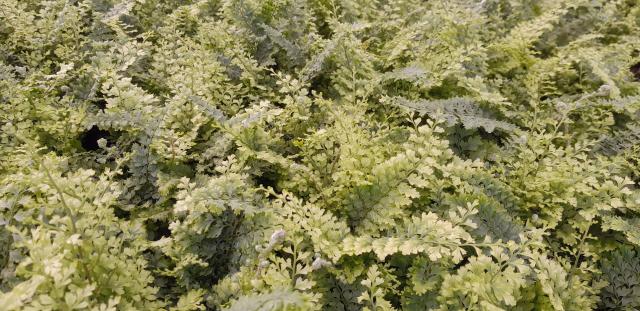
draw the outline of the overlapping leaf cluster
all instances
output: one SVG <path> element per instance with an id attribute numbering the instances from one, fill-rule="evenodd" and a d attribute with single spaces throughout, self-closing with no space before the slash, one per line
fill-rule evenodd
<path id="1" fill-rule="evenodd" d="M 489 0 L 477 1 L 403 0 L 0 0 L 0 310 L 542 310 L 639 309 L 640 303 L 640 2 L 633 0 Z"/>

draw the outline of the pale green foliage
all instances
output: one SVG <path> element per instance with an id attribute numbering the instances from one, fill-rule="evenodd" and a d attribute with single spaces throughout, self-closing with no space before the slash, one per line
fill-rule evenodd
<path id="1" fill-rule="evenodd" d="M 455 275 L 445 277 L 442 286 L 441 295 L 438 299 L 446 305 L 452 305 L 458 308 L 470 308 L 482 310 L 497 310 L 515 306 L 517 301 L 521 297 L 520 289 L 525 283 L 525 274 L 512 266 L 508 266 L 502 270 L 501 262 L 495 263 L 490 257 L 484 256 L 480 256 L 471 259 L 469 263 L 458 270 Z M 441 308 L 447 310 L 451 306 L 443 307 Z M 463 294 L 457 293 L 459 290 Z"/>
<path id="2" fill-rule="evenodd" d="M 377 265 L 372 265 L 367 272 L 366 277 L 361 283 L 364 286 L 365 290 L 358 298 L 358 302 L 364 304 L 363 310 L 368 311 L 380 310 L 385 311 L 395 310 L 392 306 L 390 302 L 384 299 L 386 293 L 385 290 L 387 287 L 385 283 L 389 283 L 389 281 L 385 280 L 385 276 L 379 269 Z"/>
<path id="3" fill-rule="evenodd" d="M 262 311 L 281 310 L 285 311 L 306 310 L 314 310 L 313 306 L 305 295 L 297 292 L 281 290 L 263 294 L 255 295 L 249 295 L 241 298 L 235 302 L 228 308 L 224 308 L 223 310 L 234 311 Z"/>
<path id="4" fill-rule="evenodd" d="M 400 253 L 404 255 L 410 255 L 420 253 L 424 253 L 430 260 L 435 262 L 440 260 L 444 257 L 447 258 L 451 257 L 455 262 L 459 262 L 462 258 L 465 252 L 461 247 L 465 242 L 472 242 L 473 238 L 460 226 L 456 226 L 447 221 L 441 220 L 433 213 L 423 214 L 408 221 L 390 237 L 372 238 L 368 236 L 353 238 L 347 238 L 345 241 L 345 253 L 357 255 L 372 251 L 377 255 L 380 260 L 384 260 L 388 256 L 395 253 Z M 471 221 L 468 225 L 475 226 Z"/>
<path id="5" fill-rule="evenodd" d="M 17 194 L 22 197 L 18 203 L 24 214 L 18 219 L 23 225 L 16 227 L 9 221 L 10 229 L 14 234 L 14 247 L 26 256 L 17 266 L 15 272 L 17 277 L 27 279 L 33 288 L 28 291 L 8 294 L 2 299 L 8 299 L 7 304 L 31 310 L 90 309 L 105 306 L 116 306 L 123 309 L 140 308 L 156 308 L 163 304 L 156 302 L 156 289 L 150 286 L 153 279 L 146 267 L 146 261 L 138 255 L 145 247 L 142 225 L 138 222 L 118 221 L 111 208 L 116 201 L 119 191 L 117 185 L 109 179 L 115 174 L 108 172 L 96 179 L 92 170 L 64 171 L 67 163 L 52 156 L 42 157 L 31 152 L 34 161 L 33 168 L 6 177 L 21 181 L 14 185 L 24 189 Z M 24 288 L 26 282 L 16 288 Z"/>
<path id="6" fill-rule="evenodd" d="M 454 98 L 445 100 L 409 102 L 404 99 L 394 99 L 397 105 L 408 108 L 411 110 L 446 120 L 448 125 L 451 126 L 459 123 L 468 129 L 473 129 L 481 127 L 489 133 L 493 132 L 497 128 L 504 131 L 511 131 L 515 130 L 515 126 L 506 122 L 495 120 L 484 115 L 488 114 L 468 99 L 462 98 Z"/>
<path id="7" fill-rule="evenodd" d="M 575 310 L 640 308 L 639 263 L 640 221 L 640 4 L 633 0 L 393 0 L 46 0 L 0 0 L 0 310 Z"/>

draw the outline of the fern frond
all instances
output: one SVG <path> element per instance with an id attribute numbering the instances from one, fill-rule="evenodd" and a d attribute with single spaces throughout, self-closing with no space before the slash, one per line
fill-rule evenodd
<path id="1" fill-rule="evenodd" d="M 304 203 L 299 199 L 286 192 L 281 195 L 281 198 L 274 201 L 274 213 L 278 215 L 279 222 L 283 224 L 286 228 L 297 228 L 297 232 L 309 238 L 312 247 L 315 252 L 319 254 L 325 254 L 330 260 L 337 260 L 341 255 L 340 243 L 349 233 L 349 229 L 346 224 L 330 213 L 315 205 L 310 203 Z"/>
<path id="2" fill-rule="evenodd" d="M 455 98 L 440 100 L 421 100 L 411 101 L 404 98 L 395 98 L 391 101 L 399 106 L 424 115 L 428 115 L 432 117 L 442 117 L 451 126 L 457 124 L 461 124 L 468 129 L 482 128 L 491 134 L 496 128 L 506 132 L 513 132 L 518 128 L 514 125 L 504 121 L 497 120 L 489 113 L 481 108 L 469 98 Z"/>
<path id="3" fill-rule="evenodd" d="M 623 247 L 607 255 L 601 262 L 603 272 L 602 279 L 608 283 L 602 290 L 600 297 L 601 298 L 600 305 L 605 308 L 609 309 L 634 308 L 640 308 L 640 248 Z"/>
<path id="4" fill-rule="evenodd" d="M 640 146 L 640 126 L 636 125 L 628 125 L 625 130 L 618 130 L 609 136 L 602 137 L 592 150 L 610 156 L 617 155 L 632 150 L 638 146 Z"/>
<path id="5" fill-rule="evenodd" d="M 277 290 L 272 292 L 263 294 L 255 294 L 243 296 L 226 308 L 221 309 L 227 311 L 274 311 L 285 310 L 292 311 L 317 310 L 308 295 L 296 291 L 286 290 Z"/>
<path id="6" fill-rule="evenodd" d="M 287 39 L 282 32 L 277 30 L 266 24 L 261 25 L 269 39 L 280 46 L 286 53 L 288 58 L 295 63 L 300 63 L 302 59 L 303 55 L 301 49 L 292 42 Z"/>
<path id="7" fill-rule="evenodd" d="M 417 65 L 414 65 L 406 67 L 397 69 L 393 71 L 384 74 L 382 80 L 404 80 L 412 82 L 420 82 L 427 83 L 426 76 L 429 73 L 421 67 Z"/>
<path id="8" fill-rule="evenodd" d="M 300 81 L 306 82 L 311 80 L 321 72 L 322 68 L 327 61 L 327 60 L 335 51 L 338 48 L 346 33 L 342 32 L 338 32 L 329 42 L 327 42 L 321 52 L 313 56 L 305 65 L 301 71 L 300 76 Z"/>
<path id="9" fill-rule="evenodd" d="M 640 246 L 640 218 L 625 219 L 621 217 L 617 216 L 608 216 L 603 218 L 603 222 L 602 226 L 604 230 L 614 230 L 623 233 L 629 242 L 637 246 Z"/>
<path id="10" fill-rule="evenodd" d="M 448 258 L 456 262 L 460 261 L 466 252 L 462 247 L 464 243 L 470 243 L 474 241 L 470 234 L 462 227 L 442 219 L 433 213 L 424 213 L 419 217 L 415 216 L 408 220 L 390 236 L 386 237 L 374 238 L 370 236 L 347 237 L 344 241 L 344 253 L 348 255 L 358 255 L 372 251 L 382 261 L 388 256 L 397 253 L 408 255 L 423 253 L 432 261 L 436 262 Z"/>

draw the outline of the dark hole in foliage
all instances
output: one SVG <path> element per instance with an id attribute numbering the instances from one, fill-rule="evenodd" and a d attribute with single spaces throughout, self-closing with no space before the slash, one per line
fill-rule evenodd
<path id="1" fill-rule="evenodd" d="M 500 130 L 501 129 L 497 129 L 490 133 L 483 129 L 484 128 L 478 128 L 478 133 L 482 139 L 495 142 L 497 145 L 501 147 L 505 145 L 505 139 L 509 134 Z"/>
<path id="2" fill-rule="evenodd" d="M 107 107 L 107 102 L 104 98 L 100 97 L 97 97 L 99 98 L 94 101 L 93 100 L 93 104 L 101 110 L 105 110 Z"/>
<path id="3" fill-rule="evenodd" d="M 117 218 L 126 220 L 130 219 L 130 217 L 131 213 L 119 207 L 115 207 L 114 210 L 114 214 Z"/>
<path id="4" fill-rule="evenodd" d="M 151 221 L 147 222 L 148 239 L 152 241 L 156 241 L 164 237 L 171 237 L 171 231 L 169 228 L 169 223 L 165 221 L 155 220 L 157 221 Z"/>
<path id="5" fill-rule="evenodd" d="M 291 256 L 282 249 L 278 249 L 274 251 L 275 256 L 281 258 L 287 258 Z"/>
<path id="6" fill-rule="evenodd" d="M 110 135 L 108 131 L 102 130 L 98 128 L 98 127 L 94 125 L 87 131 L 81 135 L 80 141 L 83 148 L 88 151 L 94 151 L 99 149 L 98 140 L 102 138 L 108 138 Z"/>
<path id="7" fill-rule="evenodd" d="M 95 106 L 102 111 L 107 108 L 106 107 L 107 103 L 105 98 L 105 94 L 104 94 L 99 90 L 98 90 L 94 93 L 96 94 L 91 95 L 92 101 Z"/>
<path id="8" fill-rule="evenodd" d="M 277 185 L 278 181 L 281 177 L 280 174 L 273 172 L 267 171 L 258 176 L 255 177 L 255 181 L 257 185 L 262 186 L 266 188 L 270 187 L 274 189 L 277 189 Z"/>
<path id="9" fill-rule="evenodd" d="M 102 110 L 106 109 L 106 104 L 107 104 L 106 100 L 102 99 L 98 99 L 100 100 L 94 101 L 94 103 L 98 108 L 98 109 Z"/>
<path id="10" fill-rule="evenodd" d="M 637 81 L 640 81 L 640 63 L 638 63 L 630 67 L 630 70 L 634 77 Z"/>
<path id="11" fill-rule="evenodd" d="M 463 260 L 458 263 L 452 268 L 454 271 L 464 266 L 469 263 L 469 257 L 464 257 Z"/>
<path id="12" fill-rule="evenodd" d="M 614 122 L 614 127 L 618 129 L 625 129 L 626 125 L 627 124 L 632 121 L 632 118 L 625 114 L 621 113 L 614 112 L 613 114 Z"/>
<path id="13" fill-rule="evenodd" d="M 285 108 L 286 106 L 286 104 L 282 102 L 278 101 L 274 101 L 273 104 L 275 107 L 280 108 Z"/>
<path id="14" fill-rule="evenodd" d="M 331 81 L 328 77 L 324 75 L 319 74 L 310 81 L 310 91 L 315 91 L 319 92 L 328 93 L 330 89 Z"/>
<path id="15" fill-rule="evenodd" d="M 191 178 L 195 176 L 194 175 L 198 166 L 199 162 L 197 159 L 190 159 L 183 164 L 191 170 L 190 174 L 186 176 Z"/>

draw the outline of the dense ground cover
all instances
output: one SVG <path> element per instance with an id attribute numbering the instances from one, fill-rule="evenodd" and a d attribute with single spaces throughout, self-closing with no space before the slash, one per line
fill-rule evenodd
<path id="1" fill-rule="evenodd" d="M 640 309 L 640 3 L 636 0 L 392 0 L 0 0 L 0 309 L 5 310 L 464 310 L 541 310 Z"/>

